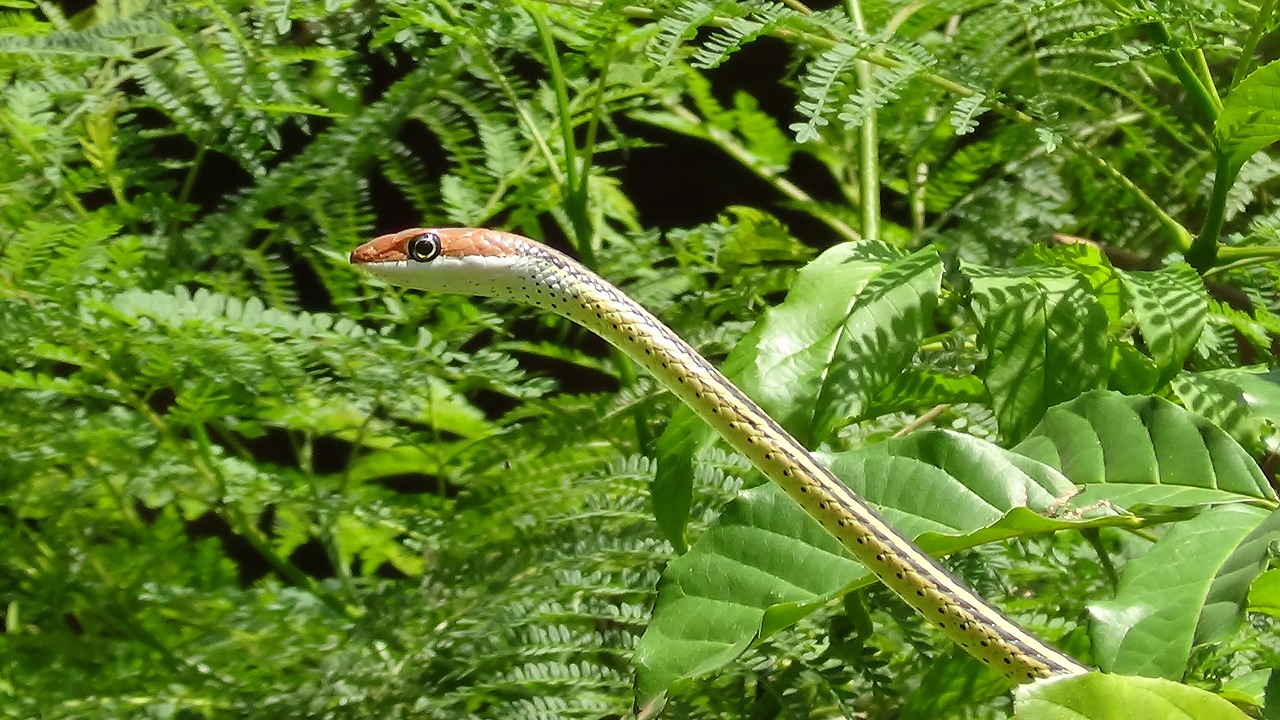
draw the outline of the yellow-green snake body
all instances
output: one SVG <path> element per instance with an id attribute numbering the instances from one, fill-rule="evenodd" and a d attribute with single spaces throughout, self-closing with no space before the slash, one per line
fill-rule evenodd
<path id="1" fill-rule="evenodd" d="M 370 240 L 351 254 L 352 263 L 392 284 L 434 291 L 497 297 L 527 303 L 559 314 L 598 334 L 648 370 L 793 499 L 894 592 L 969 653 L 1017 682 L 1087 672 L 1088 668 L 1020 627 L 897 531 L 813 457 L 804 447 L 681 338 L 624 293 L 561 252 L 515 234 L 477 228 L 415 228 Z"/>

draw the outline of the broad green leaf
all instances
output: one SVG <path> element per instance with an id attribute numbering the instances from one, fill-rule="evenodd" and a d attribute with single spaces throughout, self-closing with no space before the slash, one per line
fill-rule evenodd
<path id="1" fill-rule="evenodd" d="M 1256 152 L 1265 148 L 1280 139 L 1280 61 L 1274 61 L 1256 69 L 1229 93 L 1223 103 L 1223 108 L 1215 123 L 1215 135 L 1222 150 L 1230 153 L 1233 163 L 1239 165 Z"/>
<path id="2" fill-rule="evenodd" d="M 1129 562 L 1122 571 L 1115 599 L 1090 605 L 1094 661 L 1105 671 L 1177 679 L 1184 673 L 1214 578 L 1236 547 L 1266 516 L 1266 511 L 1250 506 L 1237 504 L 1212 507 L 1197 517 L 1174 525 L 1143 555 Z"/>
<path id="3" fill-rule="evenodd" d="M 801 270 L 785 302 L 767 311 L 724 362 L 724 373 L 806 446 L 812 446 L 864 411 L 872 397 L 898 374 L 914 354 L 934 304 L 941 283 L 941 265 L 936 252 L 929 248 L 908 256 L 886 244 L 869 242 L 834 246 Z M 693 454 L 713 440 L 714 434 L 687 408 L 679 409 L 659 442 L 659 468 L 653 487 L 655 512 L 665 535 L 680 549 L 690 504 Z"/>
<path id="4" fill-rule="evenodd" d="M 1160 372 L 1153 360 L 1133 345 L 1123 341 L 1118 341 L 1112 345 L 1111 370 L 1108 387 L 1123 393 L 1138 395 L 1146 394 L 1160 385 Z"/>
<path id="5" fill-rule="evenodd" d="M 660 692 L 678 679 L 709 672 L 733 660 L 758 638 L 785 628 L 840 591 L 872 579 L 862 566 L 845 553 L 840 544 L 771 483 L 745 491 L 684 555 L 670 562 L 664 574 L 652 620 L 637 649 L 641 699 Z M 824 457 L 841 481 L 879 508 L 886 519 L 932 554 L 941 554 L 1004 538 L 1042 533 L 1065 528 L 1121 523 L 1122 519 L 1106 516 L 1088 522 L 1047 519 L 1029 510 L 1046 507 L 1073 487 L 1053 469 L 975 438 L 939 430 Z"/>
<path id="6" fill-rule="evenodd" d="M 1261 707 L 1265 705 L 1265 694 L 1267 685 L 1273 674 L 1274 670 L 1269 668 L 1249 672 L 1226 679 L 1219 691 L 1219 695 L 1223 698 L 1239 705 L 1250 705 Z"/>
<path id="7" fill-rule="evenodd" d="M 1261 574 L 1250 588 L 1248 599 L 1248 609 L 1253 611 L 1266 613 L 1274 617 L 1280 617 L 1280 568 Z"/>
<path id="8" fill-rule="evenodd" d="M 986 390 L 979 378 L 971 375 L 958 376 L 945 374 L 930 369 L 913 367 L 907 368 L 876 394 L 864 411 L 864 417 L 873 417 L 893 412 L 932 407 L 936 405 L 986 401 Z"/>
<path id="9" fill-rule="evenodd" d="M 936 298 L 942 270 L 936 253 L 928 249 L 907 257 L 896 249 L 878 242 L 836 245 L 804 269 L 785 302 L 765 315 L 762 332 L 725 363 L 731 378 L 806 446 L 820 442 L 835 428 L 859 414 L 867 399 L 891 380 L 916 351 L 923 324 Z"/>
<path id="10" fill-rule="evenodd" d="M 1148 350 L 1158 369 L 1157 385 L 1142 391 L 1150 392 L 1162 386 L 1180 372 L 1188 354 L 1195 345 L 1203 328 L 1208 309 L 1207 299 L 1201 279 L 1189 265 L 1179 263 L 1153 272 L 1121 272 L 1126 298 L 1135 315 L 1138 326 Z"/>
<path id="11" fill-rule="evenodd" d="M 1229 702 L 1204 690 L 1162 679 L 1093 673 L 1045 680 L 1017 687 L 1014 692 L 1015 716 L 1019 720 L 1178 720 L 1245 720 L 1248 716 Z"/>
<path id="12" fill-rule="evenodd" d="M 1257 368 L 1229 368 L 1197 373 L 1183 373 L 1172 379 L 1172 389 L 1182 403 L 1191 410 L 1213 421 L 1257 455 L 1280 452 L 1280 371 Z"/>
<path id="13" fill-rule="evenodd" d="M 827 351 L 807 369 L 820 377 L 809 437 L 814 444 L 824 441 L 836 430 L 861 416 L 872 397 L 896 378 L 914 355 L 932 313 L 940 287 L 942 267 L 937 252 L 930 248 L 887 263 L 873 276 L 849 308 Z M 758 381 L 763 387 L 773 382 L 762 372 Z M 792 396 L 803 405 L 806 398 Z"/>
<path id="14" fill-rule="evenodd" d="M 1107 391 L 1094 391 L 1050 410 L 1039 425 L 1014 450 L 1060 470 L 1072 483 L 1085 489 L 1070 502 L 1075 508 L 1105 501 L 1127 508 L 1137 505 L 1189 506 L 1207 503 L 1275 499 L 1274 492 L 1250 455 L 1229 436 L 1210 422 L 1160 398 L 1127 396 Z"/>
<path id="15" fill-rule="evenodd" d="M 1088 390 L 1106 386 L 1109 364 L 1097 360 L 1108 356 L 1107 317 L 1090 284 L 1076 273 L 1055 268 L 1023 268 L 1004 270 L 965 265 L 965 272 L 972 279 L 974 307 L 981 323 L 978 339 L 987 356 L 983 379 L 989 391 L 1002 436 L 1014 440 L 1021 439 L 1038 422 L 1048 408 L 1071 399 Z"/>
<path id="16" fill-rule="evenodd" d="M 1201 624 L 1197 631 L 1196 642 L 1207 642 L 1220 639 L 1236 629 L 1243 619 L 1247 606 L 1251 603 L 1256 582 L 1273 558 L 1272 549 L 1274 543 L 1280 539 L 1280 511 L 1271 514 L 1245 537 L 1223 563 L 1214 580 Z"/>
<path id="17" fill-rule="evenodd" d="M 1124 297 L 1120 271 L 1113 267 L 1108 259 L 1095 244 L 1076 242 L 1049 247 L 1038 245 L 1032 246 L 1019 257 L 1019 265 L 1030 267 L 1037 265 L 1057 267 L 1073 270 L 1087 281 L 1099 303 L 1105 311 L 1110 322 L 1116 322 L 1122 317 L 1124 310 Z"/>
<path id="18" fill-rule="evenodd" d="M 658 599 L 649 624 L 636 649 L 638 697 L 642 702 L 665 691 L 676 680 L 712 672 L 737 658 L 758 637 L 766 608 L 779 603 L 803 604 L 834 594 L 850 579 L 863 575 L 862 566 L 844 552 L 839 543 L 773 484 L 754 487 L 729 504 L 716 523 L 693 544 L 687 553 L 669 562 L 658 587 Z"/>

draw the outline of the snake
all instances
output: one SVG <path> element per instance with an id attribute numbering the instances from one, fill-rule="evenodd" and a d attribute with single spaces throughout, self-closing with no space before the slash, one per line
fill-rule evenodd
<path id="1" fill-rule="evenodd" d="M 530 305 L 559 315 L 602 337 L 644 368 L 799 505 L 887 587 L 961 648 L 1016 683 L 1089 672 L 1089 668 L 1020 626 L 892 526 L 874 508 L 845 485 L 790 434 L 685 341 L 629 296 L 566 254 L 544 244 L 510 232 L 481 228 L 411 228 L 370 239 L 350 253 L 350 264 L 391 285 L 434 292 L 491 297 Z"/>

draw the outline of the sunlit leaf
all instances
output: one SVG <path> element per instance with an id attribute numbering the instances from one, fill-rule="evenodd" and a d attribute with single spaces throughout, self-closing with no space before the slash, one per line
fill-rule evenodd
<path id="1" fill-rule="evenodd" d="M 1015 690 L 1015 717 L 1019 720 L 1118 720 L 1131 717 L 1138 711 L 1145 720 L 1244 720 L 1248 716 L 1229 702 L 1204 690 L 1161 679 L 1094 673 L 1074 677 L 1053 679 L 1021 686 Z"/>
<path id="2" fill-rule="evenodd" d="M 1081 276 L 1061 269 L 1042 267 L 1006 270 L 966 266 L 965 270 L 973 284 L 974 308 L 978 313 L 981 326 L 979 340 L 987 355 L 983 379 L 990 393 L 1002 435 L 1013 440 L 1021 439 L 1039 421 L 1049 407 L 1078 396 L 1081 392 L 1105 386 L 1110 367 L 1093 359 L 1108 357 L 1107 317 L 1090 284 Z"/>
<path id="3" fill-rule="evenodd" d="M 1226 505 L 1208 509 L 1198 517 L 1174 525 L 1148 551 L 1124 565 L 1115 599 L 1091 604 L 1091 634 L 1095 661 L 1104 671 L 1176 679 L 1183 675 L 1215 576 L 1241 540 L 1267 516 L 1264 510 L 1243 505 Z"/>
<path id="4" fill-rule="evenodd" d="M 1280 61 L 1274 61 L 1256 69 L 1238 85 L 1231 89 L 1224 101 L 1222 111 L 1215 123 L 1215 134 L 1222 147 L 1230 152 L 1235 163 L 1239 164 L 1256 152 L 1280 140 Z"/>

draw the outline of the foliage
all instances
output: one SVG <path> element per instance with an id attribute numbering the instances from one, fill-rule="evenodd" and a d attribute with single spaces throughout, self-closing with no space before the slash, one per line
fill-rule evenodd
<path id="1" fill-rule="evenodd" d="M 0 715 L 19 717 L 616 717 L 665 709 L 671 717 L 927 717 L 1105 713 L 1118 696 L 1151 697 L 1204 718 L 1228 701 L 1259 715 L 1278 687 L 1275 477 L 1280 448 L 1280 214 L 1273 200 L 1280 72 L 1265 54 L 1276 5 L 968 0 L 856 3 L 815 11 L 796 1 L 560 2 L 281 0 L 93 2 L 71 16 L 47 0 L 10 0 L 0 29 L 0 540 L 8 551 L 0 569 Z M 345 253 L 374 233 L 420 224 L 498 225 L 567 247 L 686 336 L 892 521 L 1023 624 L 1095 667 L 1148 679 L 1092 676 L 1017 693 L 925 627 L 801 512 L 628 362 L 573 326 L 508 305 L 393 291 L 352 273 Z M 656 161 L 663 173 L 645 179 L 633 168 Z"/>

